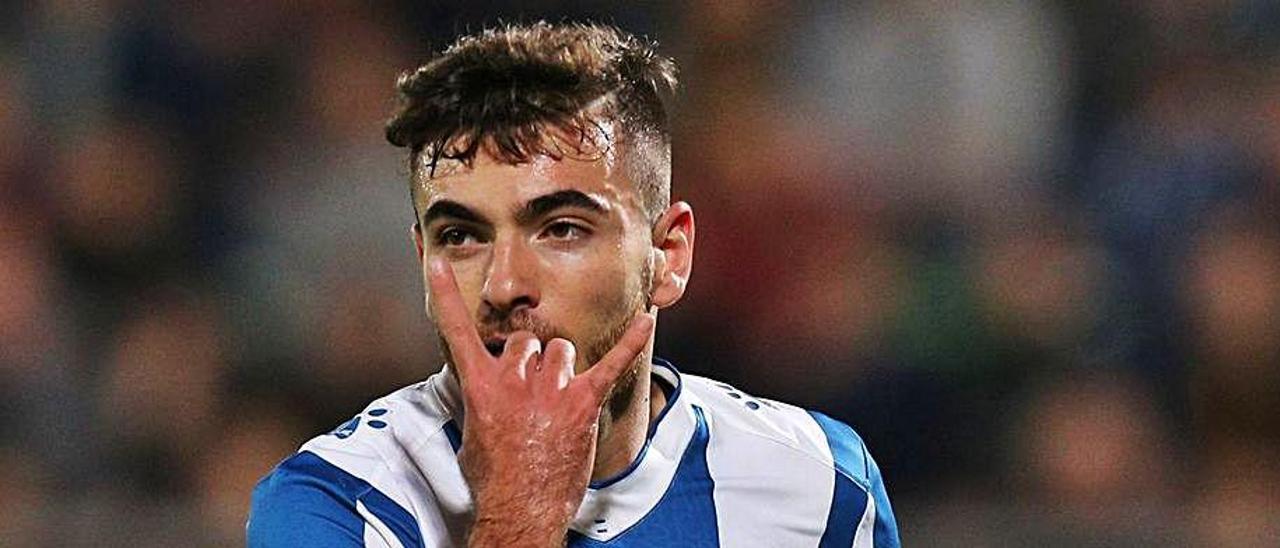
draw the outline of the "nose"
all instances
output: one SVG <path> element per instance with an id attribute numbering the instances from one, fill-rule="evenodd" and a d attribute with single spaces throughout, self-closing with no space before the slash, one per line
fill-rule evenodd
<path id="1" fill-rule="evenodd" d="M 536 260 L 531 251 L 516 238 L 506 241 L 494 241 L 493 253 L 481 295 L 483 302 L 494 311 L 504 315 L 514 312 L 521 307 L 537 308 L 540 296 L 536 281 Z"/>

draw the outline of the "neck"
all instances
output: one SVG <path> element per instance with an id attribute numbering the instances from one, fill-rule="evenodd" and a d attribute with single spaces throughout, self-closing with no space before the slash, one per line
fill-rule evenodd
<path id="1" fill-rule="evenodd" d="M 595 457 L 591 481 L 600 481 L 616 476 L 628 467 L 639 454 L 646 440 L 647 433 L 666 403 L 666 396 L 660 386 L 652 380 L 652 365 L 648 356 L 644 356 L 637 367 L 635 385 L 625 406 L 620 413 L 609 413 L 614 402 L 607 402 L 601 414 Z"/>

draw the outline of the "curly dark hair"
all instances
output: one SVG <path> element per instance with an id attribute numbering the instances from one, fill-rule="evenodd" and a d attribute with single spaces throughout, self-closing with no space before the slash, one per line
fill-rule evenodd
<path id="1" fill-rule="evenodd" d="M 434 176 L 437 163 L 443 158 L 470 164 L 481 147 L 496 159 L 515 164 L 542 154 L 556 159 L 602 154 L 615 145 L 641 196 L 651 221 L 664 209 L 670 198 L 670 133 L 663 101 L 676 87 L 676 67 L 672 59 L 658 55 L 655 43 L 609 26 L 594 24 L 538 24 L 508 25 L 463 37 L 425 64 L 401 74 L 396 85 L 401 103 L 386 127 L 386 138 L 395 146 L 408 148 L 411 179 Z M 617 135 L 609 135 L 600 124 L 608 120 L 618 127 Z"/>

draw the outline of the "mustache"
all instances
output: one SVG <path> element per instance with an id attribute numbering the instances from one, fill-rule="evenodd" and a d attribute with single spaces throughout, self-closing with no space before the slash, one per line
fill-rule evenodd
<path id="1" fill-rule="evenodd" d="M 549 322 L 530 313 L 523 309 L 510 313 L 493 310 L 487 311 L 481 319 L 477 327 L 477 331 L 482 341 L 487 341 L 519 331 L 527 331 L 532 333 L 541 340 L 545 341 L 555 337 L 570 339 L 561 330 Z"/>

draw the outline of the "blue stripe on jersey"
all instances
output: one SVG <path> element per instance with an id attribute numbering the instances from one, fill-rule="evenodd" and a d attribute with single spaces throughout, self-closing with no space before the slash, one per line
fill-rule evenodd
<path id="1" fill-rule="evenodd" d="M 850 427 L 821 413 L 810 411 L 811 415 L 824 432 L 834 461 L 835 475 L 834 491 L 828 516 L 826 529 L 819 543 L 819 548 L 847 548 L 852 546 L 857 527 L 866 509 L 869 489 L 869 473 L 866 456 L 862 441 Z"/>
<path id="2" fill-rule="evenodd" d="M 886 488 L 878 466 L 874 459 L 866 455 L 865 444 L 863 448 L 868 466 L 870 483 L 872 487 L 871 493 L 876 505 L 876 521 L 874 527 L 874 547 L 879 548 L 900 548 L 900 543 L 896 519 L 889 501 Z"/>
<path id="3" fill-rule="evenodd" d="M 390 529 L 405 547 L 424 547 L 424 542 L 415 519 L 404 508 L 365 481 L 350 474 L 309 451 L 302 451 L 284 461 L 255 487 L 248 529 L 248 544 L 252 547 L 310 546 L 314 547 L 363 546 L 364 522 L 356 510 L 356 501 L 360 502 Z"/>
<path id="4" fill-rule="evenodd" d="M 460 449 L 462 442 L 462 435 L 454 419 L 444 423 L 443 430 L 454 452 L 457 453 Z"/>
<path id="5" fill-rule="evenodd" d="M 571 530 L 568 539 L 569 548 L 585 548 L 604 547 L 619 548 L 665 546 L 679 546 L 683 548 L 718 548 L 718 527 L 714 496 L 714 480 L 710 475 L 707 463 L 707 450 L 710 434 L 703 411 L 699 406 L 692 406 L 696 420 L 694 435 L 682 457 L 670 486 L 650 513 L 630 528 L 607 542 L 591 539 Z"/>

